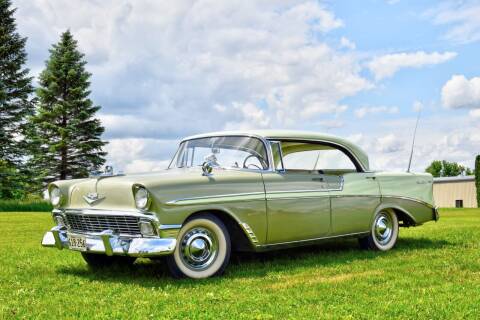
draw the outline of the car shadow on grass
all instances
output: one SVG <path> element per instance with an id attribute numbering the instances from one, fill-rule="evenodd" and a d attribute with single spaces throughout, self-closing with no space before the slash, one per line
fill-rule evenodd
<path id="1" fill-rule="evenodd" d="M 234 278 L 254 278 L 263 277 L 272 272 L 293 271 L 300 268 L 338 266 L 344 265 L 361 260 L 372 260 L 384 257 L 386 255 L 396 255 L 411 251 L 439 249 L 454 245 L 446 240 L 434 240 L 427 238 L 399 238 L 396 247 L 388 252 L 368 251 L 360 249 L 356 240 L 347 240 L 327 241 L 321 244 L 259 253 L 233 253 L 227 272 L 223 277 L 219 277 L 201 280 L 181 279 L 173 279 L 170 275 L 167 268 L 165 258 L 161 258 L 153 260 L 147 259 L 140 259 L 132 266 L 116 266 L 106 269 L 94 270 L 90 269 L 79 261 L 78 267 L 63 267 L 56 270 L 61 274 L 68 276 L 76 276 L 96 281 L 112 282 L 150 287 L 154 286 L 159 287 L 165 286 L 186 287 L 225 281 Z"/>

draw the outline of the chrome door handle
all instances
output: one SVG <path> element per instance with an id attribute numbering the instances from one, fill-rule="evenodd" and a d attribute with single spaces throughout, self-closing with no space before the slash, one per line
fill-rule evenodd
<path id="1" fill-rule="evenodd" d="M 312 182 L 313 181 L 323 182 L 325 180 L 322 178 L 312 178 Z"/>

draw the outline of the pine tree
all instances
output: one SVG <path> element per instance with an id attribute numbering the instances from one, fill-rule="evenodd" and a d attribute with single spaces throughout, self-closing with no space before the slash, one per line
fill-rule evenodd
<path id="1" fill-rule="evenodd" d="M 29 69 L 24 67 L 27 56 L 25 50 L 26 38 L 22 38 L 16 31 L 16 25 L 14 16 L 15 10 L 10 8 L 11 4 L 9 0 L 0 0 L 0 198 L 17 198 L 23 196 L 23 186 L 25 182 L 25 178 L 22 166 L 22 162 L 26 154 L 25 140 L 26 118 L 33 113 L 33 101 L 31 97 L 33 92 L 32 79 L 29 75 Z"/>
<path id="2" fill-rule="evenodd" d="M 40 74 L 37 94 L 39 101 L 36 113 L 32 118 L 32 128 L 31 141 L 34 146 L 31 164 L 43 183 L 58 179 L 79 178 L 88 176 L 89 172 L 97 170 L 104 164 L 106 152 L 101 149 L 106 144 L 100 137 L 104 130 L 100 122 L 95 116 L 100 107 L 94 105 L 89 98 L 90 74 L 85 69 L 86 62 L 83 55 L 77 48 L 77 43 L 69 30 L 62 34 L 59 42 L 52 47 L 49 59 L 46 63 L 46 69 Z"/>

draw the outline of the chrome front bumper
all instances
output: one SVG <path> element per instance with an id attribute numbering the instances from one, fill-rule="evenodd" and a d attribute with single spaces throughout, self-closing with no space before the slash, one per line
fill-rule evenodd
<path id="1" fill-rule="evenodd" d="M 108 230 L 103 232 L 94 234 L 80 234 L 86 237 L 86 250 L 82 252 L 105 254 L 109 256 L 116 255 L 120 255 L 136 257 L 152 257 L 171 254 L 174 252 L 176 244 L 176 238 L 147 238 L 139 237 L 133 238 L 121 237 Z M 49 231 L 45 233 L 42 242 L 42 246 L 47 247 L 55 247 L 61 250 L 62 248 L 70 249 L 68 238 L 68 231 L 64 228 L 56 226 Z"/>
<path id="2" fill-rule="evenodd" d="M 440 218 L 438 207 L 434 207 L 433 210 L 433 219 L 436 223 Z"/>

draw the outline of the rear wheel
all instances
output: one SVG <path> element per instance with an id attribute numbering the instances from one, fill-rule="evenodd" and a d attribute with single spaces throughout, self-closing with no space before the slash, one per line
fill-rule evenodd
<path id="1" fill-rule="evenodd" d="M 367 236 L 358 240 L 362 248 L 372 250 L 387 251 L 394 247 L 397 241 L 399 228 L 398 219 L 396 215 L 393 211 L 389 210 L 385 210 L 379 212 L 376 214 L 371 227 L 370 234 Z"/>
<path id="2" fill-rule="evenodd" d="M 222 221 L 215 216 L 210 214 L 202 214 L 187 222 L 180 231 L 176 248 L 173 255 L 167 256 L 167 264 L 173 276 L 178 278 L 182 277 L 186 277 L 198 279 L 205 278 L 222 274 L 228 264 L 230 258 L 231 248 L 230 237 L 227 229 Z"/>
<path id="3" fill-rule="evenodd" d="M 90 267 L 94 269 L 98 269 L 108 267 L 115 266 L 113 265 L 120 266 L 130 266 L 135 262 L 136 258 L 132 257 L 122 256 L 109 256 L 101 254 L 97 254 L 87 253 L 81 252 L 82 256 L 85 261 L 88 265 Z"/>

